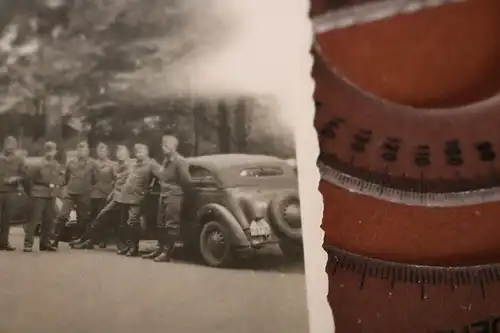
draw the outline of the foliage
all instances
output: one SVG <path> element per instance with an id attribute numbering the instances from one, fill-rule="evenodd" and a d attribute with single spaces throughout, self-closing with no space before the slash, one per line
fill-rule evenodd
<path id="1" fill-rule="evenodd" d="M 220 18 L 213 0 L 186 0 L 1 0 L 0 5 L 0 118 L 5 126 L 0 126 L 0 136 L 15 135 L 35 150 L 40 144 L 36 138 L 46 137 L 64 144 L 78 132 L 87 136 L 92 145 L 99 140 L 127 142 L 137 140 L 146 141 L 155 147 L 161 133 L 172 132 L 181 138 L 182 148 L 187 155 L 221 152 L 261 150 L 267 152 L 268 142 L 276 137 L 271 131 L 252 130 L 248 125 L 250 111 L 259 107 L 241 99 L 233 101 L 192 102 L 191 96 L 172 96 L 170 88 L 175 86 L 175 68 L 213 47 L 225 42 L 221 33 L 229 22 Z M 165 77 L 173 77 L 166 86 L 158 87 L 158 78 L 165 82 Z M 280 146 L 279 151 L 275 154 L 288 151 Z M 143 113 L 152 114 L 145 118 Z"/>

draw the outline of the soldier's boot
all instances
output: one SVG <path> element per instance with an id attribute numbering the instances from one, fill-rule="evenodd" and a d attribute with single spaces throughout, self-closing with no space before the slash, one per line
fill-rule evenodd
<path id="1" fill-rule="evenodd" d="M 139 255 L 139 243 L 141 236 L 141 232 L 140 225 L 133 225 L 135 226 L 130 226 L 128 232 L 129 237 L 130 245 L 129 251 L 126 254 L 127 257 L 138 257 Z"/>
<path id="2" fill-rule="evenodd" d="M 128 253 L 130 249 L 128 246 L 125 246 L 117 250 L 117 254 L 120 255 L 124 255 Z"/>
<path id="3" fill-rule="evenodd" d="M 50 241 L 42 238 L 42 239 L 39 244 L 39 250 L 42 251 L 53 252 L 57 251 L 57 248 L 53 247 L 50 242 Z"/>
<path id="4" fill-rule="evenodd" d="M 29 253 L 33 251 L 32 247 L 33 246 L 29 244 L 25 244 L 23 250 L 23 252 Z"/>
<path id="5" fill-rule="evenodd" d="M 158 256 L 153 259 L 155 263 L 156 262 L 170 262 L 172 259 L 172 248 L 171 250 L 170 247 L 162 251 Z"/>
<path id="6" fill-rule="evenodd" d="M 91 239 L 89 239 L 81 243 L 76 244 L 71 247 L 74 249 L 93 249 L 95 245 L 94 241 Z"/>
<path id="7" fill-rule="evenodd" d="M 164 244 L 162 241 L 158 241 L 158 243 L 155 250 L 149 253 L 142 255 L 142 258 L 145 259 L 153 259 L 160 255 L 164 249 Z"/>
<path id="8" fill-rule="evenodd" d="M 68 243 L 70 247 L 72 247 L 76 245 L 81 244 L 85 242 L 85 239 L 81 238 L 78 238 L 73 240 Z"/>
<path id="9" fill-rule="evenodd" d="M 56 249 L 58 249 L 60 237 L 61 237 L 62 231 L 65 225 L 64 219 L 62 220 L 56 220 L 55 228 L 54 231 L 53 238 L 49 245 L 53 248 Z"/>
<path id="10" fill-rule="evenodd" d="M 138 257 L 139 255 L 139 241 L 135 239 L 132 242 L 131 240 L 131 245 L 129 249 L 125 255 L 128 257 Z"/>
<path id="11" fill-rule="evenodd" d="M 129 246 L 126 241 L 121 240 L 123 239 L 118 238 L 117 241 L 117 245 L 116 243 L 117 249 L 117 254 L 122 255 L 126 254 L 128 252 L 129 248 Z"/>
<path id="12" fill-rule="evenodd" d="M 137 246 L 132 246 L 125 255 L 128 257 L 138 257 L 139 255 L 139 250 Z"/>
<path id="13" fill-rule="evenodd" d="M 104 241 L 103 241 L 99 243 L 98 246 L 100 249 L 105 249 L 107 247 L 107 243 Z"/>
<path id="14" fill-rule="evenodd" d="M 0 245 L 0 251 L 14 251 L 17 249 L 9 243 L 2 245 Z"/>
<path id="15" fill-rule="evenodd" d="M 170 262 L 172 259 L 172 255 L 175 248 L 175 244 L 173 240 L 174 239 L 169 239 L 169 240 L 165 242 L 165 246 L 163 247 L 163 251 L 156 257 L 154 259 L 155 262 Z"/>

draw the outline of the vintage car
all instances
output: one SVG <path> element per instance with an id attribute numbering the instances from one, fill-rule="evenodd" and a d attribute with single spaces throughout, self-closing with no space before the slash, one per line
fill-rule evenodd
<path id="1" fill-rule="evenodd" d="M 207 265 L 216 267 L 229 266 L 237 257 L 253 255 L 260 249 L 274 244 L 279 246 L 284 255 L 293 259 L 301 258 L 303 252 L 299 197 L 297 176 L 293 168 L 284 160 L 276 157 L 260 155 L 230 154 L 221 154 L 188 158 L 189 166 L 192 182 L 185 194 L 181 220 L 182 247 L 188 253 L 197 255 Z M 144 239 L 154 239 L 157 233 L 156 224 L 160 187 L 157 182 L 153 182 L 148 196 L 144 204 L 142 222 L 144 233 Z M 29 202 L 24 194 L 20 192 L 19 208 L 15 209 L 17 222 L 25 220 Z M 56 206 L 60 210 L 60 200 L 56 200 Z M 66 227 L 71 229 L 72 224 L 70 220 Z"/>

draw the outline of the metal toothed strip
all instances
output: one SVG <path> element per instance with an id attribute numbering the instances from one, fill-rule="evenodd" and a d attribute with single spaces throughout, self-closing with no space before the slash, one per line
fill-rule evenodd
<path id="1" fill-rule="evenodd" d="M 336 29 L 348 27 L 353 25 L 367 23 L 392 17 L 393 16 L 413 13 L 423 9 L 467 1 L 468 0 L 386 0 L 384 1 L 376 0 L 361 1 L 361 4 L 348 5 L 335 9 L 330 10 L 325 13 L 313 18 L 314 31 L 318 34 L 324 33 Z"/>
<path id="2" fill-rule="evenodd" d="M 500 188 L 498 187 L 476 190 L 459 192 L 443 193 L 430 193 L 407 190 L 397 189 L 359 179 L 338 171 L 319 161 L 318 166 L 322 180 L 326 181 L 351 192 L 371 196 L 380 199 L 395 203 L 416 206 L 441 207 L 448 207 L 468 205 L 499 201 L 500 199 Z"/>
<path id="3" fill-rule="evenodd" d="M 495 264 L 472 266 L 451 266 L 447 267 L 437 266 L 416 265 L 387 261 L 365 257 L 328 245 L 324 246 L 328 254 L 327 273 L 334 275 L 342 270 L 353 272 L 361 278 L 361 287 L 366 278 L 374 278 L 392 281 L 396 283 L 424 284 L 431 285 L 448 285 L 452 286 L 463 285 L 475 285 L 480 286 L 500 281 L 500 264 Z"/>

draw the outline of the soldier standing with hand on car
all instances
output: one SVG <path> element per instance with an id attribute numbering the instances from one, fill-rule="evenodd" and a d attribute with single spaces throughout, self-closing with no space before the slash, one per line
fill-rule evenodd
<path id="1" fill-rule="evenodd" d="M 158 234 L 158 243 L 157 248 L 154 252 L 144 255 L 143 258 L 148 259 L 152 259 L 157 262 L 167 262 L 171 260 L 172 254 L 175 247 L 175 242 L 179 239 L 180 223 L 180 219 L 184 190 L 191 181 L 188 164 L 183 156 L 177 152 L 179 142 L 177 138 L 169 135 L 162 136 L 162 149 L 165 155 L 160 179 L 161 191 L 157 220 Z"/>
<path id="2" fill-rule="evenodd" d="M 52 225 L 55 214 L 55 203 L 56 191 L 60 183 L 61 177 L 61 165 L 55 159 L 57 152 L 57 145 L 50 141 L 45 143 L 44 148 L 44 157 L 42 163 L 38 165 L 32 171 L 30 176 L 32 183 L 30 194 L 32 204 L 32 208 L 29 220 L 26 227 L 26 231 L 24 241 L 24 252 L 32 252 L 35 231 L 37 226 L 41 221 L 41 230 L 39 246 L 39 251 L 56 251 L 56 248 L 50 245 L 49 241 L 50 233 L 52 229 Z"/>
<path id="3" fill-rule="evenodd" d="M 109 159 L 109 150 L 107 145 L 101 142 L 96 147 L 97 152 L 96 169 L 96 178 L 91 191 L 90 216 L 90 221 L 94 220 L 102 209 L 106 206 L 106 200 L 112 191 L 114 183 L 114 162 Z M 71 246 L 81 243 L 85 241 L 90 227 L 87 227 L 84 235 L 80 238 L 74 241 L 70 242 Z M 106 246 L 106 242 L 102 242 L 99 247 L 103 248 Z"/>
<path id="4" fill-rule="evenodd" d="M 9 251 L 13 251 L 16 249 L 9 242 L 10 223 L 11 215 L 11 208 L 15 203 L 20 184 L 25 181 L 25 166 L 24 159 L 16 154 L 17 146 L 17 141 L 14 137 L 10 136 L 4 139 L 4 146 L 3 153 L 0 154 L 0 250 Z"/>
<path id="5" fill-rule="evenodd" d="M 64 227 L 69 218 L 71 210 L 75 207 L 76 208 L 79 230 L 82 235 L 89 226 L 90 196 L 92 189 L 96 179 L 97 170 L 97 166 L 95 161 L 89 157 L 89 147 L 87 142 L 83 141 L 77 145 L 77 158 L 68 162 L 65 169 L 63 185 L 65 187 L 62 210 L 57 218 L 55 232 L 55 240 L 53 245 L 57 247 Z"/>

